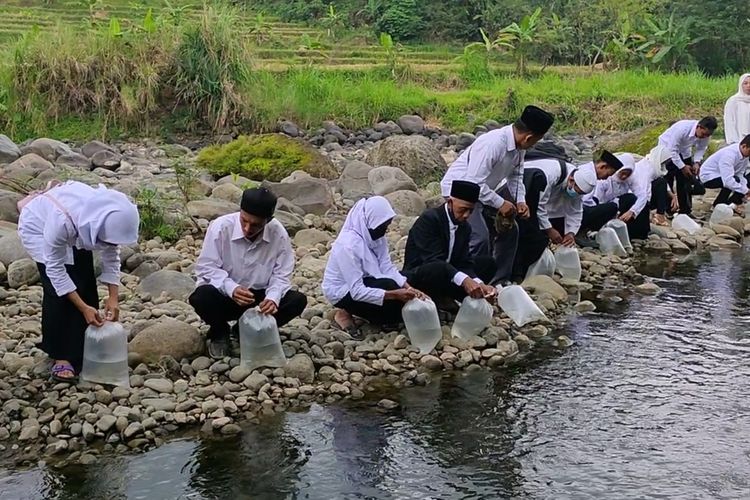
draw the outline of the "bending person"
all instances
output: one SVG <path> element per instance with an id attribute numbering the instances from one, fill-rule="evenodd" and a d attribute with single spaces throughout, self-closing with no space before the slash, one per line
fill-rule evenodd
<path id="1" fill-rule="evenodd" d="M 117 321 L 119 316 L 119 301 L 120 267 L 119 246 L 135 244 L 138 239 L 139 216 L 137 208 L 123 193 L 101 186 L 94 188 L 80 182 L 69 181 L 33 198 L 22 208 L 19 218 L 19 235 L 23 246 L 38 266 L 43 290 L 42 309 L 42 338 L 41 347 L 54 361 L 50 375 L 55 381 L 73 382 L 82 365 L 85 331 L 88 325 L 102 326 L 105 321 Z M 104 304 L 104 317 L 99 314 L 99 302 L 93 256 L 94 249 L 101 252 L 102 270 L 99 280 L 108 285 L 108 297 Z"/>
<path id="2" fill-rule="evenodd" d="M 740 143 L 727 145 L 709 157 L 703 165 L 700 172 L 701 180 L 706 188 L 716 189 L 721 188 L 720 192 L 713 203 L 714 207 L 719 204 L 732 204 L 734 209 L 748 199 L 748 182 L 744 175 L 750 163 L 748 159 L 750 155 L 750 135 L 746 135 Z"/>
<path id="3" fill-rule="evenodd" d="M 409 285 L 406 277 L 398 271 L 391 260 L 385 235 L 395 215 L 387 199 L 381 196 L 359 200 L 351 209 L 338 236 L 333 245 L 325 270 L 322 285 L 323 294 L 337 309 L 334 319 L 336 325 L 354 337 L 359 335 L 352 316 L 358 316 L 374 324 L 385 325 L 399 324 L 402 320 L 401 311 L 404 303 L 423 294 Z"/>

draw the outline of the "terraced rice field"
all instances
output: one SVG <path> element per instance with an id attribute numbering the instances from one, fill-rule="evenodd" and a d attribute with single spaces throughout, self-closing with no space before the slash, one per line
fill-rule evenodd
<path id="1" fill-rule="evenodd" d="M 255 14 L 248 12 L 242 16 L 240 32 L 255 46 L 254 53 L 258 66 L 264 69 L 281 70 L 300 65 L 314 65 L 322 68 L 356 70 L 384 64 L 385 57 L 383 50 L 364 37 L 346 42 L 336 41 L 328 38 L 324 29 L 298 24 L 286 23 L 267 17 L 259 24 Z M 153 8 L 154 14 L 168 14 L 185 18 L 198 18 L 202 9 L 202 2 L 194 0 L 173 0 L 168 3 L 163 0 L 103 0 L 3 0 L 0 4 L 0 48 L 7 46 L 35 27 L 41 30 L 57 29 L 58 25 L 89 26 L 93 23 L 107 25 L 111 18 L 116 18 L 124 28 L 141 23 L 149 8 Z M 430 71 L 453 70 L 458 67 L 456 59 L 461 53 L 461 48 L 408 46 L 401 49 L 401 61 L 408 63 L 417 71 Z"/>

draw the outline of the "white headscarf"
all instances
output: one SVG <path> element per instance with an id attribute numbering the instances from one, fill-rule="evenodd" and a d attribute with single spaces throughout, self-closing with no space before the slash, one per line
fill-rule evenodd
<path id="1" fill-rule="evenodd" d="M 387 239 L 383 237 L 373 241 L 368 230 L 374 229 L 395 217 L 395 213 L 387 199 L 381 196 L 375 196 L 359 200 L 352 208 L 348 214 L 340 233 L 334 245 L 348 244 L 362 260 L 365 276 L 377 277 L 381 275 L 381 271 L 377 254 L 388 253 L 387 244 Z"/>
<path id="2" fill-rule="evenodd" d="M 621 183 L 627 183 L 629 178 L 624 181 L 620 179 L 618 174 L 623 173 L 621 172 L 629 171 L 631 177 L 635 169 L 635 160 L 632 154 L 628 153 L 616 153 L 615 155 L 624 165 L 618 170 L 615 173 L 611 178 L 612 182 Z"/>
<path id="3" fill-rule="evenodd" d="M 671 152 L 662 146 L 659 145 L 654 147 L 644 159 L 650 164 L 652 171 L 651 180 L 654 180 L 667 174 L 666 167 L 662 164 L 671 158 Z"/>
<path id="4" fill-rule="evenodd" d="M 136 243 L 138 239 L 138 229 L 140 221 L 137 207 L 129 201 L 126 195 L 120 192 L 101 186 L 95 189 L 94 195 L 84 202 L 78 220 L 78 226 L 79 236 L 86 248 L 93 248 L 99 243 L 105 243 L 117 245 L 128 245 Z"/>
<path id="5" fill-rule="evenodd" d="M 725 104 L 724 113 L 724 117 L 725 139 L 728 144 L 740 142 L 746 135 L 750 134 L 750 94 L 743 93 L 742 84 L 746 78 L 750 78 L 750 73 L 744 73 L 739 80 L 737 93 L 730 97 Z"/>

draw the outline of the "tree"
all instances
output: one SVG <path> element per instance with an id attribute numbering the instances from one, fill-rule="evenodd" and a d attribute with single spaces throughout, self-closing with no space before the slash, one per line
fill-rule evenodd
<path id="1" fill-rule="evenodd" d="M 516 73 L 522 76 L 526 74 L 527 68 L 527 59 L 529 54 L 535 43 L 539 42 L 541 8 L 537 8 L 531 15 L 524 16 L 519 23 L 514 22 L 502 29 L 500 31 L 495 43 L 499 46 L 509 48 L 516 62 Z"/>
<path id="2" fill-rule="evenodd" d="M 645 34 L 646 42 L 641 45 L 639 49 L 651 63 L 672 71 L 686 68 L 694 64 L 694 60 L 690 50 L 693 45 L 701 41 L 700 37 L 696 38 L 692 37 L 686 23 L 675 21 L 674 11 L 667 20 L 650 18 L 645 19 L 647 29 Z"/>

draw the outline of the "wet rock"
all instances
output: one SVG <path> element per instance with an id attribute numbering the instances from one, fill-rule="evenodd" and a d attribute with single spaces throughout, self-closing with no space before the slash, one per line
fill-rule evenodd
<path id="1" fill-rule="evenodd" d="M 170 298 L 185 301 L 195 288 L 195 281 L 187 274 L 170 270 L 161 270 L 151 274 L 141 281 L 139 288 L 140 293 L 144 294 L 148 294 L 153 297 L 157 297 L 164 293 Z"/>
<path id="2" fill-rule="evenodd" d="M 378 403 L 378 407 L 388 410 L 392 410 L 398 408 L 399 404 L 396 402 L 392 400 L 388 399 L 381 399 Z"/>
<path id="3" fill-rule="evenodd" d="M 658 294 L 661 290 L 659 286 L 655 284 L 650 282 L 646 282 L 635 287 L 635 291 L 642 294 L 647 295 L 654 295 Z"/>
<path id="4" fill-rule="evenodd" d="M 433 371 L 441 370 L 443 368 L 443 364 L 441 360 L 434 356 L 430 355 L 426 355 L 421 358 L 420 363 L 422 366 L 428 370 Z"/>
<path id="5" fill-rule="evenodd" d="M 138 353 L 148 362 L 157 362 L 161 356 L 171 356 L 176 359 L 191 358 L 201 353 L 204 348 L 203 338 L 195 327 L 186 323 L 169 318 L 165 318 L 139 332 L 129 344 L 129 351 Z"/>
<path id="6" fill-rule="evenodd" d="M 711 229 L 718 235 L 727 236 L 730 238 L 738 241 L 742 239 L 742 233 L 727 225 L 717 224 L 711 224 Z"/>
<path id="7" fill-rule="evenodd" d="M 737 241 L 731 240 L 721 236 L 717 235 L 710 238 L 707 243 L 711 248 L 720 249 L 738 249 L 742 247 Z"/>
<path id="8" fill-rule="evenodd" d="M 312 359 L 306 354 L 297 354 L 289 360 L 284 368 L 284 371 L 288 377 L 297 378 L 303 383 L 312 383 L 315 376 L 315 368 Z"/>
<path id="9" fill-rule="evenodd" d="M 596 306 L 590 301 L 581 301 L 574 306 L 575 311 L 582 313 L 591 312 L 596 310 Z"/>
<path id="10" fill-rule="evenodd" d="M 565 348 L 569 347 L 573 345 L 573 341 L 568 337 L 564 335 L 560 335 L 562 336 L 558 336 L 554 343 L 555 346 L 561 348 Z"/>
<path id="11" fill-rule="evenodd" d="M 131 422 L 127 427 L 122 434 L 125 439 L 129 439 L 137 434 L 143 432 L 143 425 L 139 422 Z"/>
<path id="12" fill-rule="evenodd" d="M 550 277 L 545 275 L 535 275 L 523 281 L 522 286 L 528 291 L 537 295 L 547 294 L 558 301 L 564 301 L 568 299 L 568 295 L 567 291 Z"/>

